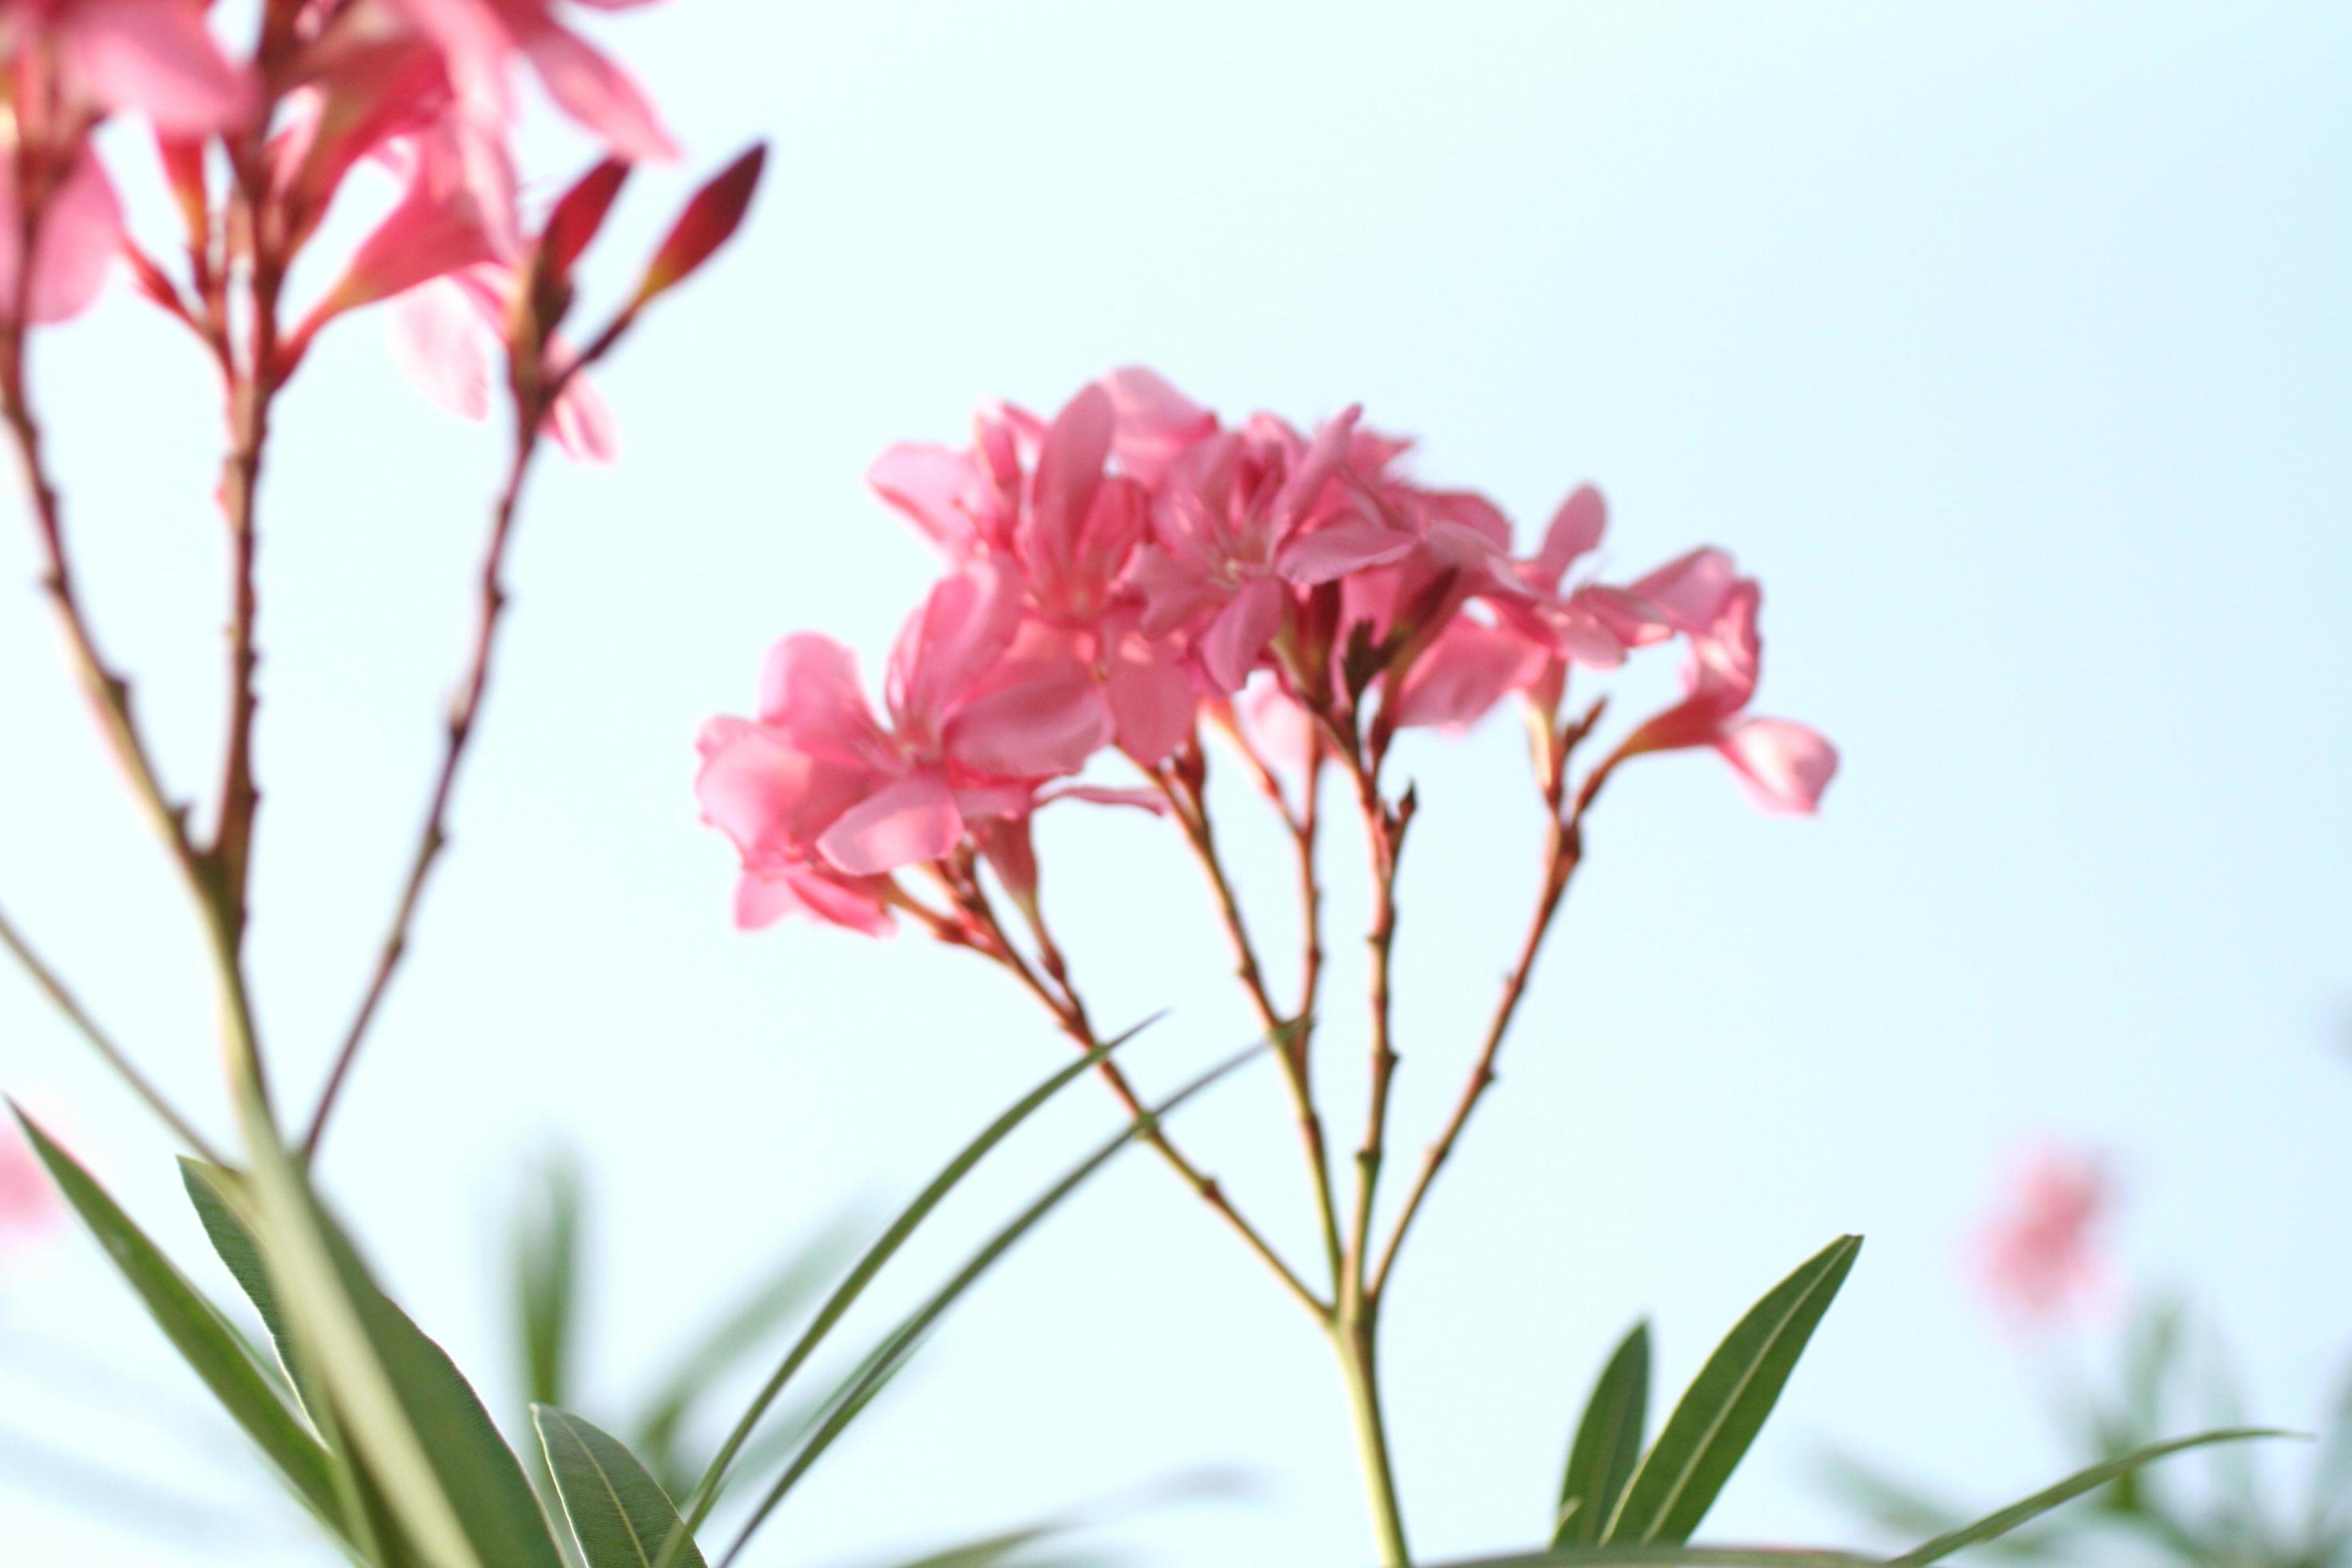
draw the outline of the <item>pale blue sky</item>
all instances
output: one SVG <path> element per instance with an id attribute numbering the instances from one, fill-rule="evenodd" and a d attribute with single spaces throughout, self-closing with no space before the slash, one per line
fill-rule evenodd
<path id="1" fill-rule="evenodd" d="M 1749 1299 L 1835 1232 L 1869 1234 L 1861 1267 L 1711 1535 L 1852 1537 L 1807 1475 L 1823 1441 L 1849 1442 L 1990 1503 L 2056 1468 L 2031 1381 L 1960 1271 L 1960 1246 L 2008 1152 L 2040 1132 L 2112 1148 L 2126 1184 L 2126 1275 L 2193 1282 L 2238 1344 L 2261 1417 L 2307 1422 L 2352 1335 L 2351 1185 L 2345 600 L 2352 586 L 2352 17 L 2334 5 L 715 5 L 679 2 L 612 26 L 702 166 L 768 135 L 772 179 L 745 244 L 659 316 L 606 378 L 627 452 L 614 471 L 546 471 L 516 558 L 507 656 L 424 930 L 325 1165 L 388 1277 L 470 1367 L 502 1367 L 496 1227 L 526 1152 L 561 1139 L 591 1155 L 603 1207 L 592 1386 L 621 1399 L 767 1255 L 856 1195 L 895 1193 L 1065 1051 L 1000 978 L 948 952 L 793 928 L 746 939 L 727 929 L 728 860 L 688 794 L 698 719 L 747 702 L 767 642 L 816 626 L 877 653 L 927 579 L 924 552 L 860 489 L 865 461 L 891 438 L 953 438 L 978 395 L 1050 405 L 1108 365 L 1145 360 L 1220 408 L 1313 417 L 1360 398 L 1379 425 L 1421 434 L 1423 474 L 1486 488 L 1530 526 L 1576 481 L 1607 489 L 1622 565 L 1712 540 L 1767 583 L 1765 707 L 1827 730 L 1847 764 L 1818 822 L 1759 817 L 1707 758 L 1655 760 L 1622 779 L 1493 1100 L 1420 1231 L 1391 1313 L 1391 1395 L 1416 1545 L 1433 1556 L 1532 1540 L 1584 1384 L 1625 1321 L 1650 1311 L 1677 1384 Z M 1150 1563 L 1347 1563 L 1366 1555 L 1336 1375 L 1304 1322 L 1163 1172 L 1139 1159 L 1099 1184 L 990 1284 L 773 1530 L 761 1561 L 830 1563 L 1015 1521 L 1213 1462 L 1255 1475 L 1255 1498 L 1156 1512 L 1104 1533 Z M 441 698 L 458 663 L 495 442 L 415 399 L 361 321 L 305 367 L 270 480 L 257 968 L 285 1083 L 311 1083 L 363 974 L 422 799 Z M 211 397 L 194 352 L 121 294 L 44 346 L 39 375 L 103 633 L 139 674 L 174 778 L 207 779 L 218 695 Z M 71 696 L 17 531 L 0 531 L 0 893 L 176 1090 L 215 1103 L 204 982 L 183 911 Z M 1537 833 L 1517 734 L 1502 725 L 1405 756 L 1425 804 L 1406 880 L 1399 1126 L 1415 1144 L 1444 1110 L 1530 897 Z M 1135 1063 L 1164 1085 L 1247 1032 L 1191 866 L 1146 822 L 1068 816 L 1047 833 L 1048 892 L 1100 1014 L 1177 1008 Z M 150 1431 L 149 1409 L 33 1370 L 35 1338 L 92 1345 L 193 1413 L 202 1399 L 89 1247 L 55 1244 L 0 1279 L 0 1418 L 282 1521 L 219 1431 Z M 0 977 L 0 1081 L 47 1113 L 187 1257 L 200 1256 L 149 1130 L 13 973 Z M 1276 1085 L 1263 1074 L 1188 1115 L 1188 1141 L 1289 1239 L 1307 1232 Z M 909 1286 L 1113 1121 L 1108 1103 L 1075 1098 L 976 1188 Z M 0 1522 L 28 1559 L 149 1564 L 199 1559 L 0 1488 Z M 615 250 L 640 245 L 666 203 L 647 178 Z M 1278 932 L 1285 871 L 1273 858 L 1245 886 Z M 1357 1024 L 1336 1016 L 1328 1052 L 1349 1104 Z M 294 1562 L 228 1531 L 219 1560 Z"/>

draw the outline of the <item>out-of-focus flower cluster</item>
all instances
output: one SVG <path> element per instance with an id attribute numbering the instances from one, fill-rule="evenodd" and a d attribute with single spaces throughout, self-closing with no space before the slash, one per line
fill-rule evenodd
<path id="1" fill-rule="evenodd" d="M 844 646 L 814 633 L 787 636 L 768 656 L 756 717 L 713 719 L 701 735 L 700 805 L 741 854 L 737 920 L 753 927 L 793 910 L 878 935 L 916 906 L 896 874 L 983 855 L 1017 894 L 1034 880 L 1027 819 L 1055 798 L 1154 805 L 1153 794 L 1074 782 L 1097 755 L 1115 750 L 1148 774 L 1178 764 L 1205 719 L 1255 739 L 1276 766 L 1331 756 L 1377 761 L 1400 729 L 1464 729 L 1516 694 L 1537 729 L 1538 775 L 1555 801 L 1574 726 L 1559 718 L 1570 666 L 1609 671 L 1641 649 L 1678 642 L 1685 651 L 1683 699 L 1633 729 L 1604 767 L 1646 751 L 1713 747 L 1765 805 L 1811 812 L 1836 768 L 1835 751 L 1806 726 L 1748 714 L 1759 675 L 1759 588 L 1722 550 L 1698 548 L 1625 584 L 1602 584 L 1580 570 L 1602 540 L 1606 509 L 1590 487 L 1570 495 L 1531 554 L 1516 554 L 1509 519 L 1482 495 L 1415 484 L 1401 462 L 1410 443 L 1367 429 L 1352 407 L 1307 433 L 1267 413 L 1229 426 L 1150 371 L 1129 367 L 1086 386 L 1049 421 L 1005 403 L 981 408 L 970 446 L 895 445 L 871 466 L 871 486 L 939 547 L 947 569 L 898 636 L 877 714 Z"/>
<path id="2" fill-rule="evenodd" d="M 552 265 L 551 238 L 525 221 L 513 150 L 523 77 L 621 165 L 676 152 L 654 109 L 628 75 L 570 25 L 571 12 L 631 8 L 648 0 L 266 0 L 249 52 L 225 49 L 202 0 L 0 0 L 0 314 L 20 327 L 63 321 L 89 306 L 117 256 L 128 258 L 143 292 L 208 339 L 226 374 L 282 384 L 320 329 L 351 310 L 388 300 L 395 359 L 425 393 L 454 411 L 478 419 L 489 411 L 505 353 L 530 326 L 552 388 L 544 426 L 573 455 L 601 458 L 614 449 L 609 417 L 551 329 L 569 300 L 568 269 L 596 225 L 592 218 Z M 92 148 L 93 131 L 121 113 L 145 120 L 184 223 L 187 267 L 180 279 L 128 236 L 115 185 Z M 256 329 L 248 317 L 275 314 L 287 272 L 361 167 L 388 174 L 386 210 L 293 324 Z M 255 279 L 260 303 L 248 311 L 229 303 L 231 278 Z"/>
<path id="3" fill-rule="evenodd" d="M 2038 1324 L 2059 1317 L 2067 1308 L 2096 1294 L 2107 1279 L 2097 1237 L 2113 1204 L 2113 1184 L 2104 1163 L 2089 1152 L 2045 1144 L 2030 1150 L 2018 1162 L 2000 1206 L 1984 1223 L 1976 1241 L 1980 1277 L 1990 1297 L 2017 1323 Z"/>

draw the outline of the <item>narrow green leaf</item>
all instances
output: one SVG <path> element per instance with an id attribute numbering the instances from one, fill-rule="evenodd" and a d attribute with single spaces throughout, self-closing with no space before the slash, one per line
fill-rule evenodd
<path id="1" fill-rule="evenodd" d="M 693 1542 L 669 1498 L 625 1445 L 582 1418 L 549 1405 L 534 1404 L 531 1414 L 574 1537 L 590 1568 L 650 1568 L 658 1553 L 683 1568 L 707 1568 L 706 1559 Z"/>
<path id="2" fill-rule="evenodd" d="M 361 1427 L 351 1434 L 403 1529 L 429 1561 L 483 1568 L 562 1568 L 548 1524 L 516 1457 L 446 1353 L 377 1287 L 348 1240 L 312 1199 L 307 1202 L 318 1247 L 332 1275 L 324 1282 L 289 1268 L 286 1250 L 265 1242 L 258 1190 L 233 1173 L 185 1161 L 189 1190 L 223 1259 L 248 1291 L 310 1399 L 325 1389 L 336 1423 Z M 319 1299 L 331 1289 L 350 1318 L 340 1329 L 341 1342 L 309 1350 L 311 1327 L 334 1311 Z M 381 1390 L 369 1390 L 354 1374 L 362 1367 L 383 1381 Z"/>
<path id="3" fill-rule="evenodd" d="M 540 1185 L 517 1219 L 513 1258 L 517 1329 L 529 1402 L 560 1406 L 567 1399 L 570 1351 L 575 1317 L 584 1201 L 579 1172 L 568 1159 L 550 1160 Z"/>
<path id="4" fill-rule="evenodd" d="M 2151 1445 L 2084 1469 L 2051 1487 L 1969 1525 L 1939 1536 L 1890 1562 L 1890 1568 L 1925 1568 L 1965 1549 L 1994 1540 L 2044 1513 L 2166 1457 L 2200 1447 L 2260 1438 L 2289 1437 L 2298 1435 L 2270 1428 L 2239 1427 L 2215 1430 Z"/>
<path id="5" fill-rule="evenodd" d="M 1048 1525 L 1025 1527 L 947 1549 L 898 1564 L 897 1568 L 998 1568 L 1029 1548 L 1052 1539 L 1060 1528 Z"/>
<path id="6" fill-rule="evenodd" d="M 693 1413 L 719 1380 L 771 1339 L 785 1321 L 811 1305 L 853 1253 L 863 1221 L 855 1226 L 845 1217 L 830 1222 L 817 1237 L 795 1245 L 769 1275 L 731 1310 L 705 1331 L 679 1359 L 630 1428 L 633 1447 L 658 1480 L 684 1489 L 693 1484 L 695 1474 L 677 1475 L 679 1439 Z"/>
<path id="7" fill-rule="evenodd" d="M 1637 1323 L 1618 1345 L 1595 1384 L 1576 1434 L 1559 1497 L 1553 1548 L 1595 1543 L 1640 1462 L 1644 1438 L 1651 1360 L 1648 1323 Z"/>
<path id="8" fill-rule="evenodd" d="M 751 1403 L 709 1464 L 682 1511 L 689 1529 L 698 1529 L 714 1507 L 736 1458 L 774 1400 L 897 1251 L 956 1185 L 1002 1141 L 1061 1090 L 1156 1020 L 1150 1019 L 1082 1056 L 1046 1079 L 1000 1115 L 962 1148 L 891 1222 L 826 1300 Z"/>
<path id="9" fill-rule="evenodd" d="M 939 1319 L 1020 1239 L 1130 1142 L 1151 1134 L 1174 1110 L 1265 1049 L 1262 1042 L 1210 1069 L 1129 1122 L 993 1235 L 952 1278 L 886 1336 L 863 1372 L 852 1380 L 835 1408 L 766 1493 L 722 1561 L 722 1568 L 740 1553 L 771 1512 L 896 1373 Z"/>
<path id="10" fill-rule="evenodd" d="M 64 1195 L 125 1278 L 175 1350 L 283 1477 L 300 1502 L 331 1529 L 340 1530 L 338 1500 L 327 1450 L 289 1407 L 260 1366 L 243 1337 L 138 1227 L 86 1170 L 23 1112 L 12 1105 L 23 1131 Z"/>
<path id="11" fill-rule="evenodd" d="M 1747 1452 L 1859 1253 L 1861 1237 L 1849 1236 L 1835 1240 L 1769 1292 L 1727 1335 L 1694 1380 L 1643 1459 L 1601 1538 L 1604 1542 L 1630 1544 L 1688 1541 Z"/>

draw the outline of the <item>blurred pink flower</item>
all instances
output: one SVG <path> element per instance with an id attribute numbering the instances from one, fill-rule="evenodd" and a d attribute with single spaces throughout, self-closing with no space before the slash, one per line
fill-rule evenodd
<path id="1" fill-rule="evenodd" d="M 2105 1276 L 2094 1234 L 2110 1205 L 2112 1189 L 2101 1164 L 2088 1155 L 2044 1146 L 2030 1152 L 2014 1171 L 2000 1207 L 1987 1222 L 1979 1238 L 1979 1262 L 1985 1288 L 2000 1305 L 2021 1321 L 2044 1321 L 2097 1289 Z"/>
<path id="2" fill-rule="evenodd" d="M 1760 674 L 1760 638 L 1756 626 L 1761 589 L 1753 579 L 1739 579 L 1724 595 L 1713 620 L 1702 629 L 1689 632 L 1691 654 L 1684 673 L 1685 700 L 1644 722 L 1621 747 L 1621 755 L 1698 746 L 1711 746 L 1727 761 L 1752 798 L 1768 809 L 1810 815 L 1836 773 L 1838 752 L 1821 734 L 1793 721 L 1745 716 Z"/>
<path id="3" fill-rule="evenodd" d="M 390 303 L 387 318 L 395 365 L 431 402 L 461 417 L 479 421 L 488 416 L 494 376 L 503 376 L 511 293 L 521 280 L 514 267 L 486 261 L 438 277 L 398 294 Z M 546 431 L 572 458 L 589 462 L 609 462 L 617 455 L 618 440 L 610 412 L 592 380 L 585 374 L 572 375 L 546 419 Z M 562 353 L 559 342 L 549 345 L 551 360 Z"/>
<path id="4" fill-rule="evenodd" d="M 28 1144 L 13 1126 L 0 1126 L 0 1234 L 30 1232 L 46 1227 L 57 1215 L 56 1199 L 47 1176 Z"/>
<path id="5" fill-rule="evenodd" d="M 426 37 L 441 53 L 458 97 L 472 115 L 505 124 L 514 117 L 507 77 L 515 62 L 527 63 L 550 98 L 575 122 L 600 137 L 614 155 L 629 160 L 665 159 L 677 152 L 651 103 L 626 72 L 559 20 L 560 0 L 362 0 L 353 10 L 395 15 Z M 653 0 L 582 0 L 590 9 L 630 9 Z"/>

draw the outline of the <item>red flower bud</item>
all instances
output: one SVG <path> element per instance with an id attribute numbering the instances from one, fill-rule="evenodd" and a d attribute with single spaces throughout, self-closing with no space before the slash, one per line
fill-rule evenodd
<path id="1" fill-rule="evenodd" d="M 689 276 L 730 239 L 744 217 L 761 173 L 766 149 L 758 143 L 695 194 L 650 263 L 631 308 L 633 311 Z"/>
<path id="2" fill-rule="evenodd" d="M 606 159 L 590 170 L 558 200 L 548 216 L 541 240 L 541 270 L 543 277 L 557 284 L 566 279 L 574 265 L 600 230 L 632 166 L 617 159 Z"/>

